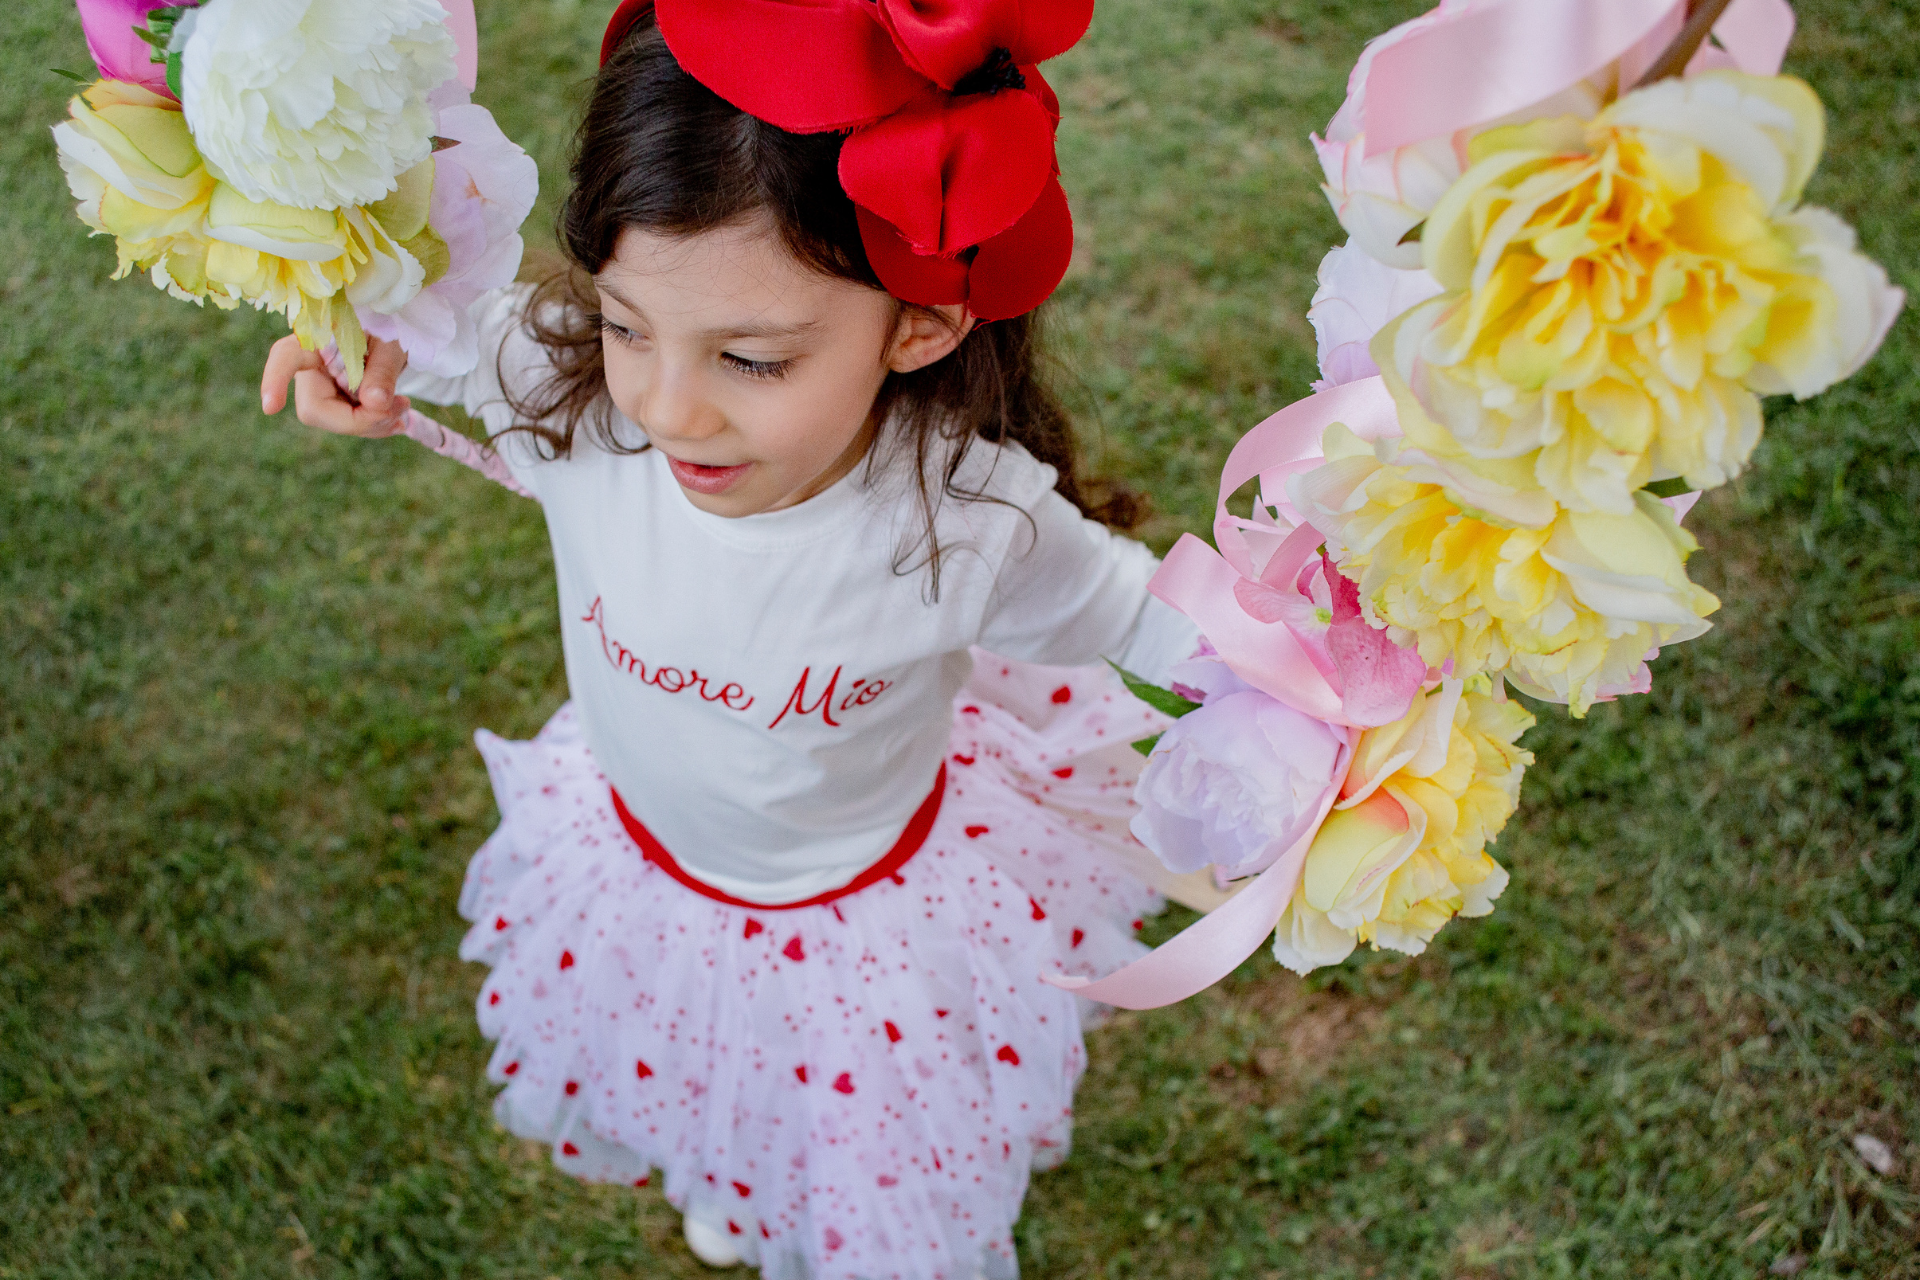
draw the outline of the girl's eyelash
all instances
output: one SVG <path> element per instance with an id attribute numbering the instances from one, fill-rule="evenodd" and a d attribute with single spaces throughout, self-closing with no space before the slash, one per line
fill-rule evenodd
<path id="1" fill-rule="evenodd" d="M 795 362 L 791 358 L 775 361 L 759 361 L 723 352 L 720 358 L 727 366 L 750 378 L 773 379 L 783 377 Z M 594 324 L 603 332 L 623 343 L 632 344 L 641 338 L 637 333 L 613 322 L 602 314 L 596 312 L 592 317 Z"/>
<path id="2" fill-rule="evenodd" d="M 722 353 L 721 359 L 730 367 L 749 377 L 770 379 L 783 377 L 795 362 L 791 358 L 775 361 L 756 361 L 728 353 Z"/>
<path id="3" fill-rule="evenodd" d="M 609 320 L 603 314 L 595 312 L 592 317 L 593 322 L 602 332 L 612 336 L 617 340 L 629 344 L 637 340 L 638 335 L 632 331 Z"/>

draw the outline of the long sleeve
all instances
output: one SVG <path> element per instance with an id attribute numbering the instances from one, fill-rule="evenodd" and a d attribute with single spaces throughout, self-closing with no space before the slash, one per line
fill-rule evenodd
<path id="1" fill-rule="evenodd" d="M 477 329 L 479 357 L 473 369 L 460 377 L 441 377 L 410 366 L 402 374 L 397 388 L 401 394 L 435 404 L 459 406 L 472 416 L 487 421 L 490 430 L 500 430 L 491 421 L 507 408 L 502 379 L 503 364 L 526 365 L 530 342 L 513 340 L 522 333 L 522 320 L 527 294 L 526 285 L 513 285 L 487 293 L 473 304 L 471 315 Z M 515 366 L 508 376 L 528 372 Z"/>
<path id="2" fill-rule="evenodd" d="M 1051 489 L 1051 469 L 1043 469 L 1048 488 L 1022 505 L 1032 523 L 1020 520 L 988 604 L 981 645 L 996 653 L 1042 664 L 1077 665 L 1108 658 L 1152 681 L 1163 682 L 1170 667 L 1193 653 L 1200 635 L 1192 622 L 1148 593 L 1147 586 L 1159 563 L 1147 548 L 1088 519 Z"/>

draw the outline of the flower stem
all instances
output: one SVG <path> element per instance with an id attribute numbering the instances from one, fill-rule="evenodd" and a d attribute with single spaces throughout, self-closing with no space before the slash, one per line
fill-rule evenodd
<path id="1" fill-rule="evenodd" d="M 1680 32 L 1633 87 L 1639 89 L 1662 79 L 1680 76 L 1732 0 L 1689 0 L 1688 17 Z"/>

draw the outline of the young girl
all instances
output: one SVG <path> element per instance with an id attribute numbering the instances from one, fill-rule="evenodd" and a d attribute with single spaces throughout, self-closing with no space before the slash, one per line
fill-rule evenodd
<path id="1" fill-rule="evenodd" d="M 289 338 L 268 359 L 262 399 L 277 412 L 292 377 L 302 422 L 351 435 L 413 434 L 457 453 L 462 442 L 410 413 L 409 397 L 464 406 L 497 434 L 468 460 L 541 502 L 551 532 L 571 699 L 530 743 L 478 734 L 503 820 L 472 861 L 459 908 L 473 924 L 461 954 L 492 966 L 477 1003 L 504 1125 L 553 1145 L 558 1166 L 582 1178 L 645 1185 L 657 1170 L 703 1261 L 757 1264 L 768 1277 L 1014 1278 L 1012 1230 L 1030 1173 L 1065 1158 L 1086 1013 L 1042 972 L 1104 973 L 1136 957 L 1139 919 L 1159 906 L 1149 858 L 1126 832 L 1138 739 L 1159 726 L 1096 662 L 1105 657 L 1156 679 L 1197 645 L 1192 624 L 1146 594 L 1154 557 L 1102 527 L 1077 484 L 1070 426 L 1038 378 L 1031 315 L 976 324 L 964 306 L 908 306 L 883 291 L 840 176 L 841 133 L 788 133 L 737 109 L 683 70 L 644 6 L 626 6 L 587 110 L 559 235 L 573 274 L 482 300 L 477 318 L 489 359 L 460 381 L 400 372 L 397 348 L 377 343 L 357 403 Z"/>

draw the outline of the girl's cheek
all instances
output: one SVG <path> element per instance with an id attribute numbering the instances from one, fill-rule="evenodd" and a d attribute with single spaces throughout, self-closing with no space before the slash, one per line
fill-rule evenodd
<path id="1" fill-rule="evenodd" d="M 605 381 L 610 399 L 623 414 L 637 423 L 642 421 L 641 409 L 645 399 L 646 379 L 643 359 L 638 354 L 609 339 L 603 343 Z"/>
<path id="2" fill-rule="evenodd" d="M 843 431 L 838 422 L 822 414 L 820 404 L 764 405 L 760 414 L 744 413 L 737 420 L 752 456 L 777 465 L 801 478 L 807 478 L 830 467 L 847 448 L 857 431 Z"/>
<path id="3" fill-rule="evenodd" d="M 736 430 L 748 455 L 760 461 L 778 466 L 803 469 L 815 461 L 820 451 L 813 434 L 789 417 L 776 417 L 770 405 L 756 413 L 748 409 L 737 420 Z"/>

